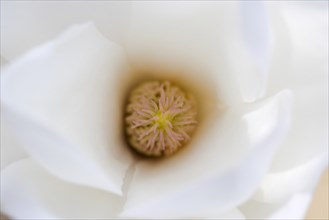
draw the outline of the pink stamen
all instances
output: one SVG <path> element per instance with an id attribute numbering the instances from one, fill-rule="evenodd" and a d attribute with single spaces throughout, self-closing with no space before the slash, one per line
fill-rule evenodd
<path id="1" fill-rule="evenodd" d="M 176 86 L 174 86 L 168 81 L 164 82 L 154 81 L 142 84 L 132 92 L 128 102 L 127 109 L 126 124 L 127 122 L 127 134 L 132 147 L 136 149 L 140 152 L 149 156 L 153 156 L 170 155 L 187 143 L 197 124 L 196 117 L 196 108 L 194 100 L 191 96 L 187 96 L 181 89 Z"/>

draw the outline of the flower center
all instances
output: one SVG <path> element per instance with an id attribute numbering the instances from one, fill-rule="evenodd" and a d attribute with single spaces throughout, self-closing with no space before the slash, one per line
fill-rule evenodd
<path id="1" fill-rule="evenodd" d="M 172 154 L 185 145 L 190 139 L 190 137 L 194 131 L 197 123 L 196 118 L 197 115 L 196 104 L 194 97 L 182 91 L 178 86 L 174 85 L 168 81 L 163 82 L 159 81 L 150 81 L 142 84 L 132 91 L 128 99 L 128 102 L 126 110 L 126 132 L 130 145 L 139 152 L 148 156 L 167 156 Z"/>

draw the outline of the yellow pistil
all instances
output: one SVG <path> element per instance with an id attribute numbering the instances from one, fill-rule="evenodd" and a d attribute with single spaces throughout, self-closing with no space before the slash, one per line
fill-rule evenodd
<path id="1" fill-rule="evenodd" d="M 158 124 L 158 128 L 161 129 L 165 129 L 168 125 L 168 123 L 172 123 L 171 122 L 170 118 L 168 114 L 165 114 L 160 111 L 159 111 L 156 116 L 157 116 L 156 120 L 154 121 Z"/>

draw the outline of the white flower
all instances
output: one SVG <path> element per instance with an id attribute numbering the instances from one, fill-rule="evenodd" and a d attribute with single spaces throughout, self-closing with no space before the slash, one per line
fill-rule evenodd
<path id="1" fill-rule="evenodd" d="M 1 166 L 1 211 L 16 219 L 71 219 L 147 218 L 286 219 L 301 219 L 304 214 L 321 171 L 327 166 L 328 154 L 328 93 L 328 2 L 317 3 L 249 2 L 106 2 L 14 2 L 1 2 L 1 54 L 9 63 L 1 70 Z M 197 96 L 201 110 L 201 125 L 191 144 L 173 156 L 160 161 L 138 160 L 132 155 L 123 138 L 122 115 L 126 92 L 131 85 L 145 78 L 144 74 L 132 74 L 137 70 L 151 70 L 152 77 L 173 79 L 191 88 Z M 74 25 L 54 40 L 48 41 L 16 59 L 18 55 L 53 36 L 66 26 L 92 20 L 102 33 L 91 23 Z"/>

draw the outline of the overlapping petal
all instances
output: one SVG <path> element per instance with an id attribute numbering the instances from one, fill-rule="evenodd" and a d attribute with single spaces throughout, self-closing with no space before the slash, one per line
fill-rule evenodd
<path id="1" fill-rule="evenodd" d="M 265 96 L 266 94 L 268 76 L 269 66 L 272 55 L 273 37 L 272 28 L 268 11 L 268 7 L 265 2 L 258 1 L 242 1 L 240 4 L 239 22 L 237 26 L 241 29 L 237 36 L 241 36 L 241 40 L 236 42 L 228 48 L 228 54 L 231 54 L 234 63 L 233 67 L 236 72 L 236 77 L 239 84 L 239 88 L 245 101 L 252 102 Z"/>
<path id="2" fill-rule="evenodd" d="M 324 7 L 318 6 L 312 4 L 307 7 L 302 3 L 290 3 L 281 5 L 282 17 L 275 17 L 274 20 L 277 36 L 277 47 L 270 80 L 270 92 L 274 92 L 283 88 L 290 88 L 294 91 L 295 97 L 292 125 L 287 137 L 279 149 L 278 153 L 274 159 L 271 171 L 265 179 L 256 195 L 256 199 L 267 202 L 277 202 L 291 197 L 298 193 L 313 191 L 321 173 L 328 164 L 328 92 L 328 48 L 328 34 L 325 30 L 328 25 L 328 20 L 324 18 L 328 16 L 328 9 Z M 289 59 L 279 57 L 287 52 L 287 47 L 289 52 Z M 290 32 L 278 31 L 283 27 Z M 285 77 L 285 81 L 281 79 Z"/>
<path id="3" fill-rule="evenodd" d="M 15 138 L 15 135 L 8 129 L 6 123 L 5 125 L 4 120 L 1 120 L 1 131 L 0 129 L 1 134 L 1 138 L 0 142 L 1 150 L 0 156 L 1 168 L 2 169 L 8 165 L 20 159 L 27 157 L 27 155 L 23 147 L 19 144 Z M 1 117 L 3 117 L 3 112 L 1 112 Z"/>
<path id="4" fill-rule="evenodd" d="M 274 55 L 273 63 L 269 80 L 269 93 L 272 94 L 285 88 L 289 88 L 294 92 L 295 98 L 292 127 L 284 143 L 280 148 L 271 170 L 275 172 L 284 171 L 292 169 L 310 161 L 322 154 L 328 154 L 328 45 L 328 2 L 317 3 L 305 2 L 288 2 L 273 6 L 279 7 L 279 15 L 277 12 L 273 18 L 274 26 L 277 40 Z"/>
<path id="5" fill-rule="evenodd" d="M 92 20 L 100 29 L 101 32 L 115 42 L 121 42 L 122 36 L 128 24 L 130 17 L 130 1 L 1 1 L 1 54 L 9 61 L 10 61 L 34 47 L 49 40 L 59 34 L 64 30 L 72 25 L 79 23 L 84 23 Z"/>
<path id="6" fill-rule="evenodd" d="M 247 219 L 263 219 L 270 220 L 285 219 L 289 220 L 304 219 L 304 217 L 312 198 L 312 193 L 308 192 L 300 192 L 302 193 L 297 193 L 283 201 L 272 203 L 261 202 L 251 199 L 246 203 L 242 205 L 239 209 L 244 214 Z"/>
<path id="7" fill-rule="evenodd" d="M 2 71 L 1 80 L 2 104 L 2 118 L 15 133 L 17 139 L 32 157 L 54 174 L 68 181 L 100 188 L 120 194 L 123 177 L 131 161 L 130 152 L 125 148 L 121 130 L 121 117 L 124 99 L 121 84 L 124 79 L 124 68 L 123 53 L 120 47 L 104 38 L 91 23 L 81 25 L 77 25 L 66 32 L 57 39 L 39 47 L 24 56 Z"/>
<path id="8" fill-rule="evenodd" d="M 4 122 L 4 120 L 1 120 L 0 123 L 1 123 L 0 128 L 0 138 L 1 136 L 0 145 L 0 169 L 2 169 L 9 164 L 18 160 L 26 157 L 27 156 L 24 150 L 17 141 L 12 133 L 7 127 L 7 126 Z M 1 56 L 0 57 L 0 68 L 3 68 L 8 62 Z M 3 113 L 1 110 L 0 114 L 0 118 L 2 117 Z"/>
<path id="9" fill-rule="evenodd" d="M 307 192 L 310 193 L 314 190 L 325 167 L 327 167 L 328 155 L 322 155 L 314 159 L 295 168 L 285 171 L 274 173 L 269 173 L 265 178 L 259 188 L 258 192 L 255 194 L 254 199 L 261 201 L 270 202 L 274 202 L 272 203 L 283 201 L 299 193 Z"/>
<path id="10" fill-rule="evenodd" d="M 258 67 L 258 70 L 263 74 L 267 73 L 268 69 L 270 63 L 273 44 L 273 31 L 270 20 L 271 18 L 268 9 L 270 5 L 266 5 L 266 2 L 243 1 L 245 2 L 241 2 L 240 9 L 242 36 L 246 43 L 247 48 L 250 50 L 250 55 L 255 61 Z M 259 77 L 266 79 L 268 78 L 259 75 Z"/>
<path id="11" fill-rule="evenodd" d="M 117 212 L 120 207 L 121 202 L 119 197 L 111 193 L 100 190 L 68 183 L 57 178 L 51 175 L 31 159 L 23 159 L 6 167 L 1 174 L 1 210 L 12 218 L 17 219 L 71 219 L 111 219 L 115 217 Z"/>
<path id="12" fill-rule="evenodd" d="M 289 88 L 294 92 L 295 98 L 292 126 L 286 138 L 275 157 L 270 171 L 261 184 L 259 189 L 252 199 L 242 206 L 248 218 L 293 219 L 300 219 L 304 217 L 314 190 L 321 174 L 328 165 L 328 40 L 328 2 L 293 2 L 279 3 L 272 2 L 272 16 L 276 37 L 276 44 L 269 82 L 269 93 L 274 93 L 284 88 Z"/>

